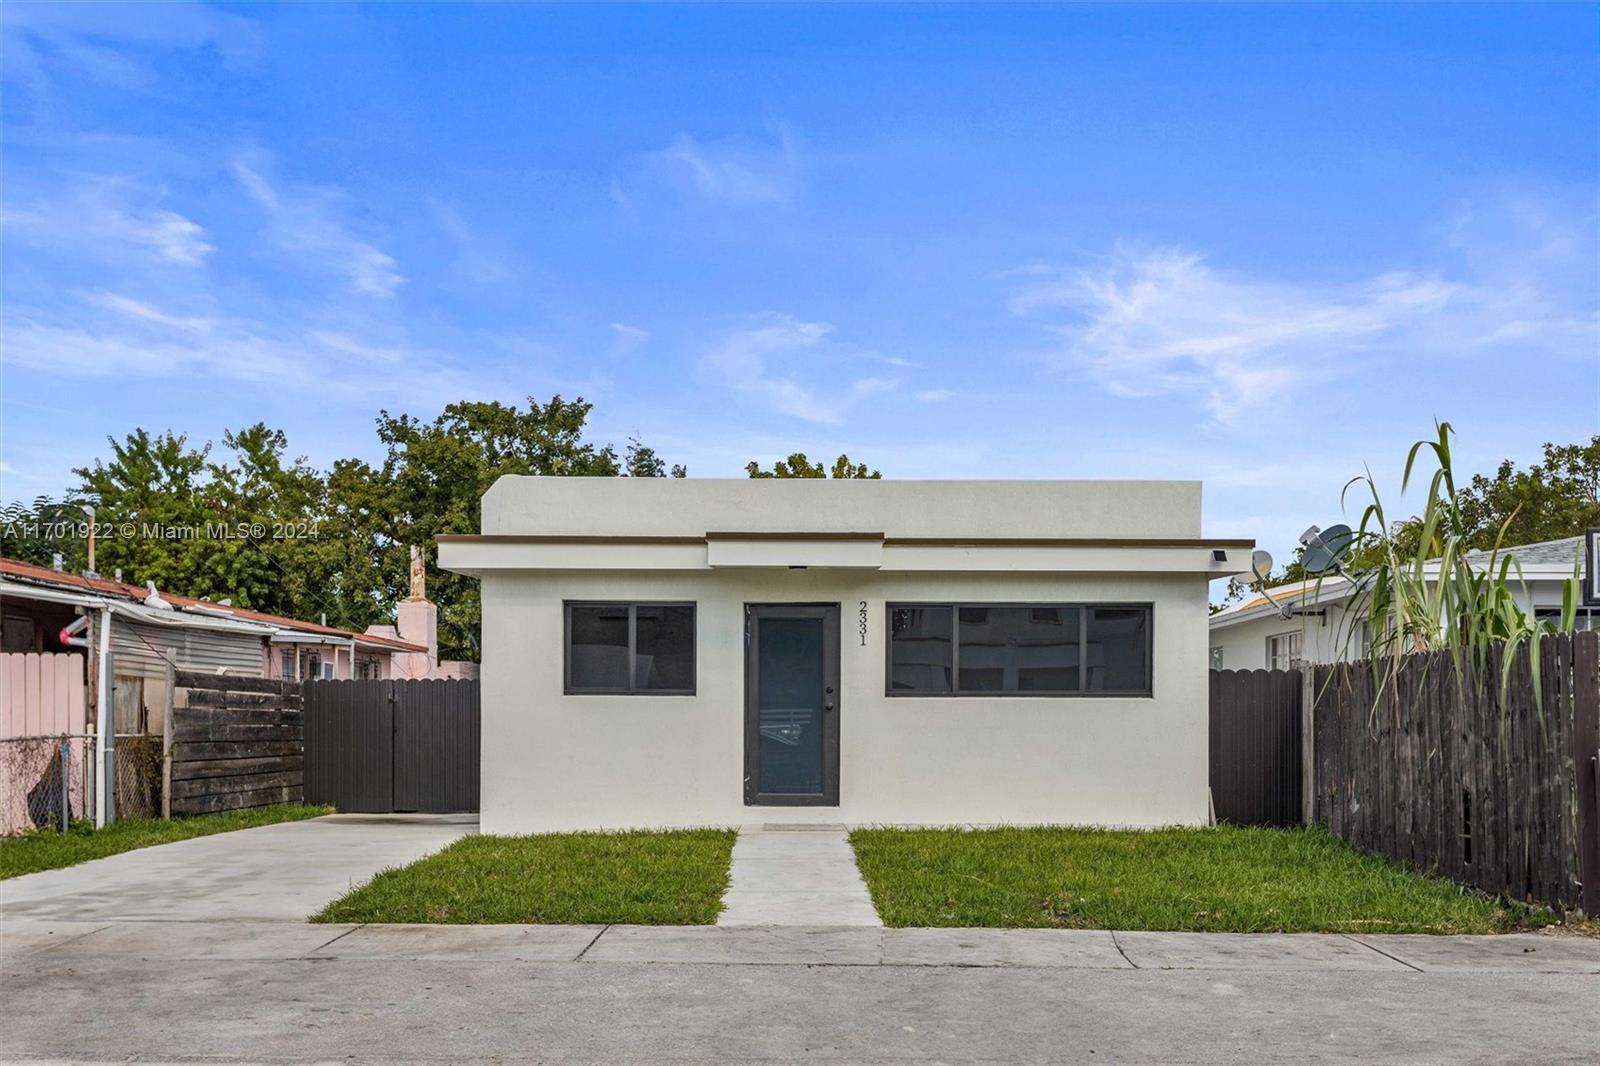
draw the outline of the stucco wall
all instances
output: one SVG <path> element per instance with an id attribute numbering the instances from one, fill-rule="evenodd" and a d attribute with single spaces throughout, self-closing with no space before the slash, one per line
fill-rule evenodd
<path id="1" fill-rule="evenodd" d="M 926 574 L 812 569 L 665 572 L 491 571 L 483 574 L 483 709 L 482 830 L 493 834 L 580 828 L 835 821 L 851 823 L 1066 823 L 1146 826 L 1204 822 L 1207 810 L 1206 578 L 1204 574 Z M 885 695 L 886 601 L 1152 602 L 1155 692 L 1153 698 L 890 698 Z M 744 806 L 744 607 L 745 603 L 839 603 L 842 633 L 839 808 Z M 697 692 L 695 696 L 564 696 L 562 677 L 563 599 L 696 600 Z M 857 624 L 859 601 L 869 602 L 866 647 L 861 645 Z M 1148 525 L 1189 527 L 1189 517 L 1146 517 Z"/>
<path id="2" fill-rule="evenodd" d="M 691 536 L 726 530 L 781 532 L 804 530 L 882 532 L 891 537 L 1031 537 L 1046 538 L 1199 537 L 1201 532 L 1201 483 L 1193 481 L 928 481 L 596 478 L 507 476 L 498 479 L 482 499 L 483 534 L 547 534 Z"/>

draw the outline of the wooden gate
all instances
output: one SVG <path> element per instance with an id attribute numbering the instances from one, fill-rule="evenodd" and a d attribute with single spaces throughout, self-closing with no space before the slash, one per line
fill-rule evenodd
<path id="1" fill-rule="evenodd" d="M 305 682 L 305 802 L 330 804 L 342 812 L 384 813 L 397 812 L 455 813 L 479 810 L 480 713 L 479 686 L 477 680 L 354 680 Z"/>
<path id="2" fill-rule="evenodd" d="M 1217 821 L 1236 825 L 1285 827 L 1303 824 L 1302 677 L 1297 670 L 1215 671 L 1210 672 L 1209 741 L 1210 784 Z"/>

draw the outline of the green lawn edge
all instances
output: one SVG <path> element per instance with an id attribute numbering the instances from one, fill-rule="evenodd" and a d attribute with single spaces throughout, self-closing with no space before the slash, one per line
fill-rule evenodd
<path id="1" fill-rule="evenodd" d="M 1279 829 L 1218 827 L 1132 830 L 1065 827 L 929 828 L 925 829 L 859 828 L 849 834 L 857 862 L 881 919 L 890 927 L 1068 928 L 1165 931 L 1480 934 L 1541 927 L 1556 920 L 1547 909 L 1502 901 L 1460 883 L 1407 869 L 1356 850 L 1321 827 Z"/>
<path id="2" fill-rule="evenodd" d="M 470 835 L 406 866 L 388 868 L 310 917 L 310 921 L 328 923 L 473 924 L 597 924 L 698 925 L 715 923 L 728 884 L 736 830 L 709 828 L 680 830 L 559 833 L 522 836 Z"/>
<path id="3" fill-rule="evenodd" d="M 172 819 L 149 818 L 120 820 L 98 830 L 86 821 L 74 822 L 66 833 L 41 828 L 20 836 L 0 838 L 0 880 L 67 867 L 137 849 L 220 833 L 324 816 L 335 812 L 332 807 L 288 804 Z"/>

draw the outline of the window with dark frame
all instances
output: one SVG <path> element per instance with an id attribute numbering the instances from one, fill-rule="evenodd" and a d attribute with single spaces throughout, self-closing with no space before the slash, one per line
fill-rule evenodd
<path id="1" fill-rule="evenodd" d="M 1152 606 L 1146 604 L 889 604 L 888 695 L 1065 696 L 1149 696 L 1152 692 Z"/>
<path id="2" fill-rule="evenodd" d="M 568 694 L 623 694 L 692 695 L 695 691 L 695 607 L 694 603 L 633 602 L 574 602 L 564 604 L 564 691 Z"/>

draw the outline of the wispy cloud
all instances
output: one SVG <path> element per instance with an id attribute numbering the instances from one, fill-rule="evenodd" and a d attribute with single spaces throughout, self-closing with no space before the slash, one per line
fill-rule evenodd
<path id="1" fill-rule="evenodd" d="M 0 220 L 12 236 L 40 246 L 75 247 L 91 251 L 120 253 L 129 250 L 162 262 L 197 267 L 215 250 L 201 225 L 179 213 L 159 205 L 159 196 L 125 179 L 96 177 L 81 180 L 74 189 L 57 198 L 36 200 L 19 206 L 4 208 Z"/>
<path id="2" fill-rule="evenodd" d="M 1057 273 L 1025 285 L 1009 303 L 1014 314 L 1041 320 L 1061 339 L 1063 357 L 1113 394 L 1132 398 L 1187 392 L 1201 396 L 1208 415 L 1222 425 L 1309 384 L 1337 374 L 1348 360 L 1386 351 L 1446 353 L 1511 338 L 1567 347 L 1584 335 L 1593 344 L 1595 322 L 1591 311 L 1553 305 L 1537 283 L 1525 278 L 1523 289 L 1487 285 L 1478 279 L 1394 271 L 1348 284 L 1314 284 L 1260 277 L 1216 267 L 1197 252 L 1179 248 L 1143 250 L 1121 245 L 1098 267 Z"/>
<path id="3" fill-rule="evenodd" d="M 336 216 L 339 195 L 336 191 L 307 186 L 279 189 L 261 173 L 261 165 L 237 158 L 230 168 L 242 188 L 268 214 L 270 235 L 283 250 L 299 257 L 312 256 L 326 269 L 344 275 L 355 292 L 381 298 L 390 297 L 405 281 L 394 258 L 373 245 L 351 234 Z"/>
<path id="4" fill-rule="evenodd" d="M 760 317 L 759 324 L 729 334 L 704 357 L 703 367 L 718 375 L 724 384 L 738 391 L 760 398 L 781 413 L 815 422 L 830 423 L 839 421 L 837 409 L 823 400 L 814 390 L 801 384 L 790 374 L 774 365 L 799 358 L 816 347 L 833 329 L 828 323 L 800 321 L 789 315 L 770 313 Z"/>
<path id="5" fill-rule="evenodd" d="M 900 380 L 878 375 L 856 376 L 859 367 L 884 361 L 877 353 L 830 340 L 835 328 L 829 323 L 804 321 L 787 314 L 768 312 L 753 317 L 749 325 L 729 332 L 701 359 L 701 371 L 723 386 L 755 398 L 782 414 L 822 424 L 839 423 L 852 405 L 874 395 L 898 389 Z"/>
<path id="6" fill-rule="evenodd" d="M 1 76 L 22 86 L 35 106 L 43 105 L 50 96 L 53 77 L 83 79 L 130 92 L 144 92 L 157 83 L 155 52 L 205 49 L 214 51 L 230 69 L 245 69 L 264 53 L 264 38 L 255 20 L 200 4 L 76 4 L 12 3 L 0 23 L 6 62 L 0 69 Z"/>
<path id="7" fill-rule="evenodd" d="M 916 399 L 925 403 L 939 403 L 957 396 L 955 390 L 946 389 L 932 389 L 916 392 Z"/>
<path id="8" fill-rule="evenodd" d="M 679 134 L 669 145 L 646 155 L 647 167 L 706 203 L 736 207 L 789 204 L 798 194 L 801 180 L 800 156 L 789 133 L 779 128 L 770 142 L 701 141 L 687 134 Z M 632 197 L 620 185 L 614 184 L 612 195 L 620 204 L 632 205 Z"/>
<path id="9" fill-rule="evenodd" d="M 481 364 L 470 373 L 448 352 L 409 344 L 377 323 L 372 328 L 386 338 L 376 341 L 350 331 L 313 325 L 279 313 L 252 318 L 219 310 L 178 310 L 126 294 L 101 290 L 77 293 L 77 304 L 50 308 L 12 307 L 8 316 L 6 360 L 9 367 L 66 379 L 211 379 L 297 390 L 316 381 L 319 397 L 371 401 L 374 394 L 435 402 L 439 396 L 466 397 L 508 387 L 508 382 Z"/>

